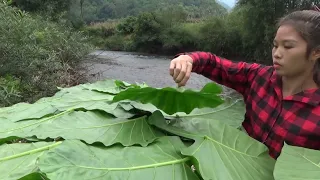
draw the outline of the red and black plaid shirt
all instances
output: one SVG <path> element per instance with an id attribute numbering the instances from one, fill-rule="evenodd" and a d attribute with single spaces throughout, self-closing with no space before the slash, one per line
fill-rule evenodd
<path id="1" fill-rule="evenodd" d="M 269 153 L 273 158 L 277 159 L 281 152 L 284 142 L 291 145 L 320 150 L 320 89 L 309 90 L 287 97 L 282 97 L 281 80 L 276 74 L 272 66 L 266 66 L 254 63 L 238 62 L 233 62 L 210 53 L 204 52 L 192 52 L 187 54 L 191 56 L 194 60 L 192 72 L 202 75 L 218 83 L 231 88 L 242 94 L 246 103 L 246 111 L 245 118 L 242 125 L 250 136 L 263 143 L 269 148 Z"/>

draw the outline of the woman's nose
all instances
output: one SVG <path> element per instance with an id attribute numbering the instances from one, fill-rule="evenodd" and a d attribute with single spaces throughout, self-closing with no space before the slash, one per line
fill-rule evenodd
<path id="1" fill-rule="evenodd" d="M 277 59 L 280 59 L 282 56 L 278 47 L 274 52 L 273 57 Z"/>

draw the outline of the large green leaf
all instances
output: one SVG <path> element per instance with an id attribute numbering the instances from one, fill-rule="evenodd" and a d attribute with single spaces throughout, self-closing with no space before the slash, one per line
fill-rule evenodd
<path id="1" fill-rule="evenodd" d="M 123 90 L 124 90 L 131 87 L 146 87 L 148 86 L 144 83 L 142 84 L 134 83 L 136 84 L 131 84 L 124 81 L 117 80 L 111 79 L 104 79 L 106 80 L 97 81 L 93 83 L 90 83 L 82 84 L 75 87 L 77 88 L 101 92 L 112 94 L 116 94 Z M 67 89 L 68 91 L 73 90 L 74 87 Z M 67 90 L 64 87 L 63 90 Z"/>
<path id="2" fill-rule="evenodd" d="M 120 90 L 124 90 L 128 88 L 135 87 L 150 87 L 145 83 L 141 83 L 143 84 L 138 83 L 132 84 L 125 82 L 126 81 L 115 80 L 115 83 L 118 88 L 120 88 Z"/>
<path id="3" fill-rule="evenodd" d="M 179 127 L 180 126 L 186 127 L 190 125 L 191 124 L 197 124 L 201 123 L 206 124 L 208 123 L 202 121 L 220 121 L 229 125 L 233 127 L 238 128 L 241 126 L 244 119 L 245 111 L 245 107 L 244 103 L 242 99 L 237 99 L 239 100 L 228 100 L 223 103 L 215 108 L 207 108 L 197 109 L 193 110 L 190 114 L 180 113 L 176 113 L 175 116 L 164 116 L 168 119 L 172 119 L 172 123 L 180 123 Z"/>
<path id="4" fill-rule="evenodd" d="M 157 110 L 150 118 L 150 123 L 169 132 L 185 137 L 194 139 L 195 143 L 191 146 L 181 151 L 183 155 L 194 157 L 194 163 L 196 168 L 200 173 L 204 179 L 217 180 L 265 180 L 269 180 L 273 179 L 273 170 L 275 161 L 269 156 L 267 147 L 263 144 L 253 139 L 243 132 L 226 124 L 219 121 L 198 121 L 202 122 L 194 125 L 190 129 L 182 127 L 174 126 L 167 124 L 162 114 Z"/>
<path id="5" fill-rule="evenodd" d="M 43 98 L 35 103 L 34 104 L 22 103 L 17 104 L 10 107 L 0 108 L 0 121 L 3 119 L 7 119 L 14 122 L 27 119 L 35 119 L 44 117 L 52 114 L 70 109 L 82 108 L 88 110 L 101 110 L 120 118 L 130 118 L 134 116 L 134 114 L 125 110 L 120 106 L 116 103 L 110 103 L 113 98 L 113 95 L 98 92 L 89 90 L 85 90 L 80 88 L 76 88 L 71 91 L 66 91 L 62 93 L 58 93 L 52 97 Z"/>
<path id="6" fill-rule="evenodd" d="M 220 105 L 215 108 L 200 108 L 202 109 L 197 108 L 193 110 L 190 114 L 187 114 L 182 112 L 178 112 L 172 115 L 169 115 L 157 108 L 153 105 L 149 103 L 148 104 L 144 104 L 132 101 L 127 104 L 119 104 L 123 107 L 127 105 L 128 109 L 135 108 L 140 110 L 147 111 L 153 113 L 156 111 L 160 111 L 164 115 L 166 119 L 170 119 L 172 124 L 177 123 L 181 126 L 185 127 L 193 124 L 202 123 L 202 121 L 209 121 L 218 120 L 227 124 L 233 127 L 238 128 L 240 127 L 244 119 L 245 111 L 245 105 L 243 99 L 239 99 L 233 100 L 227 99 L 224 103 Z M 130 106 L 132 107 L 128 106 L 128 104 L 132 105 Z"/>
<path id="7" fill-rule="evenodd" d="M 4 138 L 12 136 L 23 137 L 28 137 L 35 136 L 40 139 L 46 139 L 47 137 L 54 138 L 61 137 L 65 139 L 78 139 L 86 141 L 88 143 L 101 142 L 107 146 L 112 145 L 116 143 L 120 143 L 126 146 L 135 144 L 139 144 L 144 146 L 152 142 L 155 138 L 159 136 L 158 132 L 151 128 L 147 121 L 147 117 L 142 117 L 134 119 L 130 119 L 114 118 L 107 114 L 94 111 L 88 111 L 86 112 L 69 110 L 59 114 L 38 120 L 21 121 L 19 122 L 3 121 L 4 125 L 0 127 L 0 138 Z"/>
<path id="8" fill-rule="evenodd" d="M 125 100 L 131 100 L 143 103 L 143 104 L 150 103 L 154 105 L 166 113 L 171 115 L 177 112 L 184 112 L 188 114 L 196 108 L 200 108 L 209 107 L 213 108 L 219 105 L 224 102 L 219 95 L 223 89 L 215 83 L 209 83 L 199 92 L 189 89 L 182 91 L 169 87 L 160 89 L 156 88 L 148 87 L 135 87 L 129 88 L 121 92 L 114 96 L 113 101 L 114 102 Z"/>
<path id="9" fill-rule="evenodd" d="M 50 104 L 46 103 L 33 104 L 25 103 L 19 103 L 12 106 L 3 108 L 0 108 L 0 121 L 4 119 L 7 119 L 13 122 L 14 122 L 25 119 L 32 119 L 41 118 L 49 114 L 50 114 L 54 113 L 58 111 L 58 109 Z"/>
<path id="10" fill-rule="evenodd" d="M 81 96 L 82 93 L 79 93 L 80 96 L 73 96 L 75 97 L 68 99 L 70 98 L 66 97 L 58 101 L 52 103 L 52 105 L 61 111 L 65 111 L 69 109 L 83 109 L 81 108 L 88 110 L 101 110 L 120 118 L 130 118 L 134 116 L 135 114 L 125 110 L 124 108 L 117 103 L 111 103 L 107 100 L 96 98 L 98 99 L 94 99 L 93 100 L 94 96 L 91 97 Z M 84 95 L 86 93 L 84 92 L 83 92 Z"/>
<path id="11" fill-rule="evenodd" d="M 96 91 L 103 92 L 107 93 L 116 94 L 120 92 L 122 87 L 119 87 L 117 84 L 118 81 L 117 80 L 109 79 L 105 79 L 107 80 L 98 81 L 93 83 L 89 83 L 83 84 L 80 86 L 85 89 Z M 122 83 L 125 84 L 125 82 Z"/>
<path id="12" fill-rule="evenodd" d="M 81 91 L 84 90 L 88 90 L 106 93 L 111 94 L 116 94 L 122 90 L 124 88 L 119 85 L 119 82 L 122 82 L 123 86 L 124 85 L 128 84 L 130 87 L 130 84 L 117 80 L 109 79 L 105 79 L 103 80 L 97 81 L 92 83 L 88 83 L 80 84 L 75 86 L 64 88 L 59 87 L 60 91 L 54 95 L 56 96 L 60 96 L 66 93 L 73 92 Z"/>
<path id="13" fill-rule="evenodd" d="M 58 146 L 61 142 L 52 143 L 42 142 L 36 142 L 38 143 L 22 144 L 5 144 L 0 147 L 0 180 L 16 180 L 20 178 L 27 180 L 31 175 L 28 174 L 34 173 L 38 171 L 37 161 L 40 156 L 50 149 Z M 32 177 L 39 177 L 39 174 L 33 174 Z"/>
<path id="14" fill-rule="evenodd" d="M 320 179 L 320 151 L 296 146 L 291 146 L 285 143 L 281 153 L 276 162 L 275 167 L 274 176 L 276 180 L 311 180 Z"/>
<path id="15" fill-rule="evenodd" d="M 195 175 L 187 164 L 189 158 L 181 155 L 179 150 L 185 146 L 178 137 L 163 137 L 146 147 L 138 147 L 134 146 L 128 147 L 124 147 L 116 145 L 108 148 L 100 147 L 88 146 L 79 141 L 64 141 L 61 145 L 40 158 L 39 161 L 39 168 L 52 180 L 68 180 L 75 179 L 79 180 L 90 179 L 103 179 L 114 180 L 118 179 L 135 180 L 142 179 L 151 180 L 198 180 L 199 178 Z"/>
<path id="16" fill-rule="evenodd" d="M 83 108 L 87 110 L 102 110 L 115 116 L 121 118 L 130 118 L 134 116 L 135 115 L 125 110 L 120 106 L 118 106 L 118 103 L 111 103 L 112 98 L 113 100 L 113 95 L 87 90 L 82 90 L 80 91 L 67 93 L 62 96 L 57 100 L 51 102 L 51 104 L 59 110 L 62 111 L 69 110 L 67 109 Z"/>

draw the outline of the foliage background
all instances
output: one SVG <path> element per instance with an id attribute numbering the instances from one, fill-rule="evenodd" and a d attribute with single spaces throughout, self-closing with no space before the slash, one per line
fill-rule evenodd
<path id="1" fill-rule="evenodd" d="M 192 0 L 177 0 L 173 1 L 165 0 L 161 0 L 156 2 L 148 1 L 150 3 L 141 3 L 139 8 L 134 6 L 131 11 L 120 11 L 129 13 L 115 16 L 110 16 L 102 23 L 100 18 L 93 21 L 88 21 L 89 13 L 91 18 L 96 14 L 88 11 L 84 19 L 85 23 L 90 22 L 89 26 L 85 26 L 84 29 L 87 33 L 94 36 L 93 41 L 95 44 L 104 49 L 147 52 L 151 53 L 168 54 L 172 54 L 184 51 L 193 51 L 197 50 L 210 51 L 219 55 L 236 60 L 252 61 L 267 64 L 271 62 L 270 55 L 273 37 L 276 31 L 275 25 L 278 19 L 288 13 L 297 10 L 312 9 L 312 4 L 320 4 L 320 0 L 282 0 L 284 1 L 270 0 L 261 1 L 253 0 L 238 0 L 236 5 L 231 11 L 223 8 L 224 7 L 212 0 L 200 1 Z M 114 1 L 113 6 L 107 3 L 105 7 L 123 7 L 115 3 L 121 1 Z M 87 9 L 94 9 L 94 5 L 88 0 L 86 5 Z M 138 9 L 139 14 L 133 12 Z M 154 9 L 150 7 L 158 7 L 160 8 Z M 110 12 L 116 12 L 116 10 L 111 10 Z"/>
<path id="2" fill-rule="evenodd" d="M 7 106 L 22 101 L 33 102 L 41 97 L 53 95 L 58 90 L 56 86 L 64 87 L 71 86 L 82 82 L 77 66 L 83 57 L 92 49 L 91 45 L 87 43 L 87 38 L 81 33 L 69 28 L 47 20 L 39 15 L 30 15 L 30 14 L 0 3 L 0 29 L 1 33 L 0 38 L 0 106 Z"/>
<path id="3" fill-rule="evenodd" d="M 0 20 L 0 41 L 0 106 L 7 106 L 21 101 L 32 102 L 42 97 L 51 95 L 57 91 L 57 86 L 63 87 L 75 85 L 85 81 L 80 73 L 79 65 L 89 52 L 96 48 L 111 50 L 134 51 L 161 54 L 173 55 L 177 53 L 189 51 L 209 51 L 221 56 L 234 60 L 238 60 L 268 64 L 272 62 L 270 54 L 272 46 L 271 42 L 276 31 L 275 24 L 280 17 L 295 10 L 311 9 L 313 4 L 320 4 L 320 0 L 285 0 L 281 1 L 271 0 L 260 1 L 256 0 L 238 0 L 236 6 L 230 9 L 214 0 L 72 0 L 8 0 L 1 3 Z"/>

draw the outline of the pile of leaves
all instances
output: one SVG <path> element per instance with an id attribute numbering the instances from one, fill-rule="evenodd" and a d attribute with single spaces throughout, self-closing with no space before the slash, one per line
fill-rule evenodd
<path id="1" fill-rule="evenodd" d="M 85 179 L 96 180 L 101 179 L 116 180 L 120 179 L 133 180 L 147 179 L 160 180 L 201 180 L 251 180 L 292 179 L 316 179 L 320 177 L 320 151 L 285 145 L 282 153 L 277 161 L 271 158 L 265 145 L 248 136 L 241 128 L 245 110 L 242 99 L 230 99 L 221 96 L 221 87 L 214 83 L 209 83 L 199 91 L 169 87 L 165 88 L 154 88 L 144 84 L 129 84 L 122 81 L 110 79 L 89 84 L 83 84 L 69 88 L 61 88 L 54 96 L 43 98 L 33 104 L 23 103 L 0 109 L 0 180 L 36 180 L 40 179 L 63 180 Z"/>

